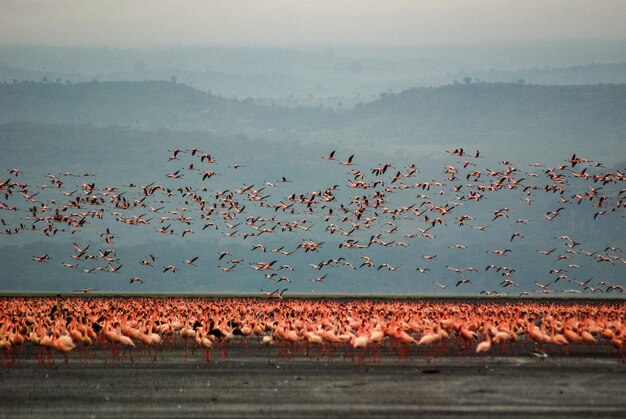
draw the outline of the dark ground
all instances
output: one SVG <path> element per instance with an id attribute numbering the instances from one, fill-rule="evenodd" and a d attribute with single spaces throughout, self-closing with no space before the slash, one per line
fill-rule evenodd
<path id="1" fill-rule="evenodd" d="M 6 363 L 0 370 L 0 417 L 250 417 L 341 417 L 346 418 L 415 416 L 536 417 L 626 417 L 626 364 L 622 363 L 615 351 L 598 352 L 594 347 L 580 347 L 563 357 L 559 349 L 548 350 L 550 357 L 542 359 L 530 356 L 531 348 L 517 347 L 515 357 L 496 352 L 493 357 L 457 356 L 449 353 L 431 358 L 414 346 L 407 358 L 399 360 L 397 354 L 384 353 L 379 363 L 374 363 L 369 353 L 363 364 L 353 363 L 351 354 L 339 349 L 330 364 L 326 358 L 306 357 L 303 347 L 294 359 L 277 356 L 277 348 L 261 347 L 251 343 L 248 349 L 233 344 L 227 358 L 220 358 L 220 350 L 214 349 L 211 363 L 202 362 L 202 353 L 197 351 L 185 358 L 183 348 L 165 349 L 158 354 L 156 363 L 151 362 L 145 352 L 134 351 L 134 364 L 127 359 L 112 358 L 108 349 L 91 350 L 88 361 L 82 360 L 79 352 L 72 352 L 68 365 L 58 353 L 51 366 L 38 365 L 36 348 L 27 345 L 18 363 Z"/>

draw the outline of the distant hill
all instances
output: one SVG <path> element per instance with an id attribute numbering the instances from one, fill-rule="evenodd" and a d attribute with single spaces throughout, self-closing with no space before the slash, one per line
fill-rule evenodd
<path id="1" fill-rule="evenodd" d="M 119 126 L 146 129 L 206 130 L 222 135 L 245 134 L 253 138 L 354 143 L 437 144 L 514 144 L 556 146 L 565 142 L 576 147 L 583 146 L 587 149 L 601 145 L 621 147 L 626 129 L 626 84 L 566 86 L 549 86 L 508 83 L 479 83 L 457 84 L 434 88 L 415 88 L 396 94 L 384 94 L 376 101 L 356 106 L 353 110 L 336 111 L 320 108 L 290 108 L 257 104 L 252 99 L 242 101 L 215 96 L 182 84 L 148 81 L 144 82 L 94 82 L 75 84 L 25 82 L 0 84 L 0 123 L 23 121 L 63 124 L 92 124 L 98 126 Z"/>
<path id="2" fill-rule="evenodd" d="M 315 123 L 317 119 L 324 119 L 324 111 L 312 109 L 305 110 L 256 105 L 253 100 L 241 101 L 219 97 L 193 88 L 186 85 L 160 81 L 130 82 L 92 82 L 76 84 L 23 82 L 0 84 L 0 123 L 22 121 L 68 124 L 81 124 L 88 123 L 100 126 L 122 126 L 147 129 L 162 128 L 191 129 L 205 129 L 228 134 L 260 130 L 283 129 L 285 124 L 307 128 L 310 122 Z"/>
<path id="3" fill-rule="evenodd" d="M 623 62 L 619 63 L 609 63 L 580 65 L 565 67 L 539 67 L 520 69 L 515 71 L 507 70 L 497 70 L 460 72 L 452 76 L 459 82 L 468 76 L 481 81 L 490 83 L 499 82 L 516 82 L 520 80 L 529 83 L 547 85 L 573 85 L 619 83 L 626 83 L 626 63 Z"/>
<path id="4" fill-rule="evenodd" d="M 619 144 L 623 142 L 626 125 L 626 84 L 582 86 L 549 86 L 502 83 L 472 83 L 452 85 L 436 88 L 415 88 L 396 94 L 389 94 L 374 102 L 358 106 L 346 116 L 344 127 L 355 135 L 388 139 L 400 139 L 406 142 L 426 142 L 430 143 L 447 142 L 454 139 L 460 142 L 493 143 L 523 141 L 531 143 L 583 143 L 587 141 L 594 141 Z"/>
<path id="5" fill-rule="evenodd" d="M 90 80 L 86 77 L 75 73 L 65 74 L 46 71 L 34 70 L 6 65 L 0 63 L 0 81 L 14 83 L 20 81 L 30 80 L 33 81 L 43 81 L 43 80 L 61 83 L 61 82 L 65 83 L 66 80 L 79 81 L 85 81 Z"/>
<path id="6" fill-rule="evenodd" d="M 432 47 L 373 45 L 287 47 L 219 47 L 215 46 L 137 49 L 93 48 L 0 45 L 0 81 L 33 80 L 84 82 L 96 79 L 100 81 L 122 81 L 169 80 L 175 76 L 178 81 L 221 96 L 243 100 L 248 97 L 281 100 L 286 106 L 309 104 L 338 107 L 351 107 L 355 102 L 372 100 L 381 92 L 398 92 L 415 87 L 434 87 L 462 81 L 467 76 L 487 82 L 514 82 L 523 78 L 528 83 L 550 85 L 626 83 L 626 49 L 622 40 L 525 41 L 477 45 L 464 45 Z"/>

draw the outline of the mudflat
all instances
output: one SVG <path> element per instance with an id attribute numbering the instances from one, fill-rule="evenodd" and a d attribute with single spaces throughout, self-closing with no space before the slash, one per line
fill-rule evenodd
<path id="1" fill-rule="evenodd" d="M 186 350 L 179 346 L 156 351 L 154 360 L 146 352 L 134 351 L 132 363 L 127 353 L 113 356 L 107 348 L 92 349 L 87 353 L 72 353 L 68 363 L 58 354 L 51 365 L 40 365 L 37 348 L 25 347 L 18 359 L 6 359 L 0 371 L 0 417 L 340 417 L 344 418 L 437 416 L 514 417 L 626 417 L 626 399 L 622 396 L 626 383 L 626 366 L 616 353 L 599 353 L 581 346 L 567 356 L 558 350 L 544 358 L 523 347 L 515 355 L 494 353 L 490 356 L 458 356 L 448 353 L 437 355 L 413 350 L 400 359 L 396 353 L 383 351 L 378 358 L 367 352 L 361 362 L 356 352 L 338 349 L 330 359 L 327 353 L 305 352 L 303 348 L 293 358 L 289 352 L 278 357 L 278 348 L 237 344 L 230 347 L 227 356 L 215 348 L 210 362 L 206 362 L 201 351 Z"/>

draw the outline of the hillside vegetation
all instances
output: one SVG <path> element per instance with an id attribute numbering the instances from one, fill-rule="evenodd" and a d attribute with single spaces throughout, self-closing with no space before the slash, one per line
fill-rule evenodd
<path id="1" fill-rule="evenodd" d="M 318 119 L 325 114 L 319 110 L 311 109 L 304 110 L 255 105 L 253 100 L 241 101 L 219 97 L 181 84 L 156 81 L 134 82 L 93 82 L 77 84 L 23 82 L 0 85 L 0 122 L 24 121 L 69 124 L 82 124 L 86 123 L 105 126 L 111 125 L 151 129 L 157 128 L 206 129 L 227 133 L 280 128 L 286 123 L 296 126 L 306 127 L 311 119 Z"/>
<path id="2" fill-rule="evenodd" d="M 609 141 L 622 139 L 626 121 L 624 117 L 626 106 L 626 85 L 560 86 L 550 86 L 511 84 L 482 84 L 452 85 L 436 88 L 411 89 L 395 95 L 387 95 L 379 100 L 356 108 L 347 117 L 346 126 L 358 131 L 363 135 L 374 135 L 411 141 L 415 140 L 437 142 L 455 138 L 462 141 L 499 142 L 508 140 L 534 142 L 541 141 L 558 142 L 562 139 L 570 143 L 584 142 L 589 139 Z"/>
<path id="3" fill-rule="evenodd" d="M 585 147 L 602 143 L 610 147 L 622 145 L 626 126 L 626 84 L 567 86 L 548 86 L 505 83 L 475 83 L 450 85 L 436 88 L 415 88 L 396 94 L 384 94 L 376 101 L 358 105 L 352 110 L 336 111 L 320 108 L 293 108 L 259 105 L 251 99 L 241 101 L 217 96 L 180 84 L 165 82 L 95 82 L 74 84 L 20 82 L 13 84 L 0 84 L 0 123 L 24 121 L 60 124 L 87 124 L 152 129 L 207 130 L 221 135 L 244 134 L 254 138 L 359 142 L 363 141 L 402 144 L 464 144 L 491 145 L 506 142 L 513 144 L 560 144 L 564 141 L 571 145 Z"/>

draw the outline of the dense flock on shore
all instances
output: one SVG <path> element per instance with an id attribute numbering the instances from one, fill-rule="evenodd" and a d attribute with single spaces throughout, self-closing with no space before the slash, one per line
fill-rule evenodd
<path id="1" fill-rule="evenodd" d="M 419 347 L 430 356 L 453 352 L 458 354 L 489 353 L 496 347 L 504 354 L 521 354 L 544 358 L 550 353 L 565 354 L 572 348 L 584 345 L 611 357 L 623 357 L 626 334 L 626 311 L 623 303 L 508 302 L 451 302 L 353 299 L 349 300 L 264 299 L 102 298 L 88 298 L 5 298 L 0 300 L 0 347 L 6 363 L 19 362 L 23 348 L 32 345 L 40 348 L 38 355 L 40 364 L 51 364 L 59 352 L 68 363 L 68 354 L 73 353 L 84 362 L 89 359 L 89 352 L 99 348 L 111 348 L 111 359 L 134 361 L 133 353 L 139 352 L 144 360 L 157 361 L 156 350 L 179 348 L 203 350 L 203 360 L 210 362 L 214 348 L 225 358 L 231 345 L 276 345 L 275 355 L 293 358 L 299 354 L 317 358 L 349 355 L 359 363 L 366 359 L 379 360 L 382 349 L 402 358 L 410 355 L 413 349 Z"/>

